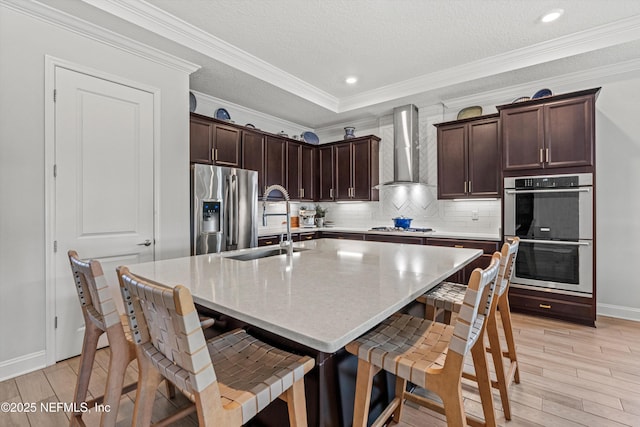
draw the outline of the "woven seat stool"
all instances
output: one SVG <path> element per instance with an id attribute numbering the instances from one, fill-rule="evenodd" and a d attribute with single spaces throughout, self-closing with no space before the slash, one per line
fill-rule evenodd
<path id="1" fill-rule="evenodd" d="M 198 322 L 197 314 L 191 293 L 183 286 L 169 287 L 135 276 L 125 267 L 118 267 L 118 273 L 122 294 L 135 343 L 140 367 L 140 376 L 134 411 L 134 425 L 146 427 L 150 424 L 156 389 L 162 378 L 167 378 L 195 404 L 200 426 L 230 427 L 243 425 L 276 398 L 280 398 L 288 404 L 290 426 L 307 426 L 307 421 L 304 382 L 304 375 L 314 367 L 314 359 L 294 354 L 273 347 L 249 335 L 245 331 L 238 329 L 206 341 Z"/>
<path id="2" fill-rule="evenodd" d="M 496 380 L 492 382 L 492 386 L 499 390 L 504 413 L 507 420 L 511 420 L 511 413 L 508 389 L 512 382 L 520 383 L 515 345 L 511 323 L 511 318 L 508 297 L 508 290 L 515 266 L 519 245 L 519 238 L 515 237 L 509 242 L 503 244 L 501 251 L 502 257 L 494 306 L 489 312 L 487 323 L 487 335 L 489 343 L 487 350 L 491 353 L 496 374 Z M 460 299 L 466 286 L 449 282 L 444 282 L 432 290 L 417 298 L 418 302 L 425 304 L 425 319 L 435 319 L 438 314 L 438 310 L 444 310 L 444 323 L 450 323 L 451 314 L 459 312 L 461 305 Z M 499 310 L 508 351 L 502 352 L 498 330 L 497 312 Z M 507 357 L 509 361 L 508 371 L 505 372 L 503 357 Z M 472 374 L 464 373 L 464 378 L 475 379 Z"/>
<path id="3" fill-rule="evenodd" d="M 451 317 L 452 313 L 458 313 L 462 304 L 467 287 L 466 285 L 450 282 L 443 282 L 434 288 L 416 299 L 419 302 L 425 305 L 425 319 L 436 320 L 439 311 L 444 311 L 444 316 L 443 323 L 451 324 Z"/>
<path id="4" fill-rule="evenodd" d="M 358 357 L 353 427 L 367 427 L 373 378 L 381 369 L 396 375 L 395 397 L 372 425 L 382 427 L 391 416 L 397 423 L 400 419 L 405 399 L 446 415 L 448 425 L 461 426 L 469 422 L 475 425 L 496 426 L 496 421 L 486 357 L 483 342 L 487 311 L 493 303 L 501 254 L 496 252 L 489 267 L 484 270 L 476 269 L 472 273 L 460 313 L 454 326 L 404 314 L 396 313 L 375 328 L 346 346 L 348 352 Z M 484 421 L 466 415 L 463 404 L 461 383 L 465 356 L 471 352 L 476 372 L 479 392 L 483 407 Z M 438 394 L 442 403 L 406 391 L 407 381 Z"/>

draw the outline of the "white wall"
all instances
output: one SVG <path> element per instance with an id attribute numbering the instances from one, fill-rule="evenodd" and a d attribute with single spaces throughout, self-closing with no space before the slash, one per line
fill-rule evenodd
<path id="1" fill-rule="evenodd" d="M 640 98 L 640 76 L 604 85 L 596 104 L 596 135 L 597 139 L 596 152 L 596 184 L 597 290 L 598 313 L 636 320 L 640 320 L 640 285 L 636 269 L 640 258 L 640 113 L 637 103 Z"/>
<path id="2" fill-rule="evenodd" d="M 0 253 L 0 379 L 42 366 L 44 362 L 45 334 L 45 252 L 52 248 L 45 248 L 45 218 L 43 209 L 45 196 L 45 165 L 44 89 L 45 79 L 45 54 L 159 89 L 161 100 L 159 116 L 160 124 L 160 139 L 157 143 L 158 192 L 157 259 L 189 255 L 189 182 L 188 73 L 117 49 L 0 5 Z"/>

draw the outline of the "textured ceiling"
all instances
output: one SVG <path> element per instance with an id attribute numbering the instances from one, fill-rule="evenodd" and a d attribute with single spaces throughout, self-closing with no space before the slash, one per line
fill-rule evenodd
<path id="1" fill-rule="evenodd" d="M 640 59 L 640 1 L 636 0 L 324 0 L 181 0 L 115 0 L 108 2 L 101 0 L 48 0 L 47 4 L 203 66 L 191 76 L 191 89 L 314 128 L 387 113 L 393 106 L 408 102 L 424 105 L 438 104 L 444 100 L 472 95 L 619 63 Z M 553 24 L 540 24 L 539 17 L 553 8 L 564 8 L 565 14 Z M 360 79 L 357 85 L 347 86 L 344 77 L 354 74 Z"/>

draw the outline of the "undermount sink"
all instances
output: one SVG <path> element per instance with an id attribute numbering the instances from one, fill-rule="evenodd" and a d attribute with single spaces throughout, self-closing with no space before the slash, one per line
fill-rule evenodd
<path id="1" fill-rule="evenodd" d="M 286 255 L 288 249 L 284 248 L 279 247 L 275 248 L 271 248 L 266 250 L 257 251 L 253 251 L 236 255 L 230 256 L 226 256 L 226 258 L 237 260 L 244 261 L 252 260 L 281 255 Z M 293 253 L 309 250 L 304 248 L 293 248 Z"/>

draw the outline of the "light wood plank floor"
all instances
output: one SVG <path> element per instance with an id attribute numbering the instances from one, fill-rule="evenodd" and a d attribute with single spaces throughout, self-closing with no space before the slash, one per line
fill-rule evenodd
<path id="1" fill-rule="evenodd" d="M 499 426 L 640 426 L 640 323 L 604 317 L 598 317 L 597 329 L 514 313 L 514 330 L 521 370 L 521 383 L 512 385 L 510 392 L 513 417 L 511 421 L 506 421 L 502 413 L 498 393 L 494 393 Z M 50 367 L 0 383 L 0 402 L 71 402 L 78 366 L 78 358 L 73 358 Z M 45 414 L 39 411 L 32 414 L 14 414 L 0 413 L 0 426 L 68 426 L 68 415 L 63 412 Z M 447 426 L 444 417 L 422 408 L 408 407 L 397 427 Z M 170 401 L 166 398 L 164 387 L 160 387 L 154 409 L 154 417 L 159 420 L 187 402 L 182 396 Z M 91 393 L 100 394 L 103 389 L 108 358 L 108 349 L 99 351 L 90 388 Z M 473 383 L 464 383 L 465 406 L 468 412 L 481 417 L 482 413 L 478 395 L 474 391 Z M 134 392 L 122 398 L 119 417 L 119 426 L 129 426 L 133 409 Z M 197 421 L 191 416 L 174 424 L 178 426 L 195 426 Z M 85 417 L 88 426 L 97 425 L 97 414 L 91 414 Z M 134 381 L 136 374 L 134 367 L 130 367 L 128 381 Z"/>

